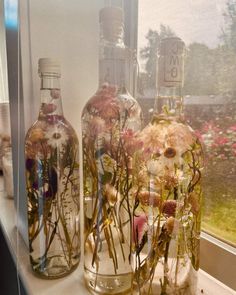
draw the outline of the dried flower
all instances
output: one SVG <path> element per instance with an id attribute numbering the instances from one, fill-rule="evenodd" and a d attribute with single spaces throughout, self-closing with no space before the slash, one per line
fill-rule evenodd
<path id="1" fill-rule="evenodd" d="M 144 191 L 139 193 L 138 198 L 140 202 L 143 206 L 149 206 L 158 207 L 160 203 L 161 198 L 159 194 L 155 192 Z"/>
<path id="2" fill-rule="evenodd" d="M 48 114 L 53 113 L 57 108 L 57 106 L 56 105 L 51 103 L 47 104 L 46 103 L 42 103 L 41 108 L 41 109 L 44 115 L 45 113 L 45 115 Z"/>
<path id="3" fill-rule="evenodd" d="M 147 224 L 147 217 L 145 215 L 141 215 L 139 216 L 134 216 L 133 223 L 133 240 L 136 244 L 141 242 L 145 229 L 145 225 Z"/>
<path id="4" fill-rule="evenodd" d="M 29 171 L 33 170 L 32 169 L 35 165 L 35 160 L 27 158 L 25 164 L 27 170 Z"/>
<path id="5" fill-rule="evenodd" d="M 50 94 L 53 99 L 59 99 L 61 97 L 60 92 L 60 90 L 56 89 L 51 89 Z"/>
<path id="6" fill-rule="evenodd" d="M 170 190 L 173 188 L 177 187 L 179 183 L 179 180 L 177 176 L 172 174 L 166 174 L 165 176 L 161 178 L 161 180 L 164 184 L 165 189 Z"/>
<path id="7" fill-rule="evenodd" d="M 143 143 L 144 152 L 149 153 L 159 153 L 164 149 L 164 145 L 165 131 L 163 127 L 155 124 L 150 124 L 140 132 L 138 138 L 139 136 L 139 140 Z"/>
<path id="8" fill-rule="evenodd" d="M 59 126 L 60 127 L 55 126 L 50 128 L 49 128 L 45 134 L 45 138 L 48 140 L 48 144 L 53 148 L 57 148 L 61 146 L 66 144 L 69 138 L 67 134 L 63 128 Z"/>
<path id="9" fill-rule="evenodd" d="M 142 143 L 138 138 L 136 133 L 131 129 L 125 129 L 121 134 L 121 138 L 122 138 L 125 150 L 127 153 L 128 154 L 132 156 L 135 152 L 140 150 L 141 149 L 143 144 Z"/>
<path id="10" fill-rule="evenodd" d="M 176 211 L 176 207 L 177 205 L 175 200 L 166 200 L 168 201 L 164 201 L 162 209 L 163 214 L 167 215 L 168 216 L 175 216 Z"/>
<path id="11" fill-rule="evenodd" d="M 196 136 L 193 131 L 190 127 L 181 123 L 176 122 L 172 122 L 168 127 L 167 131 L 166 142 L 169 146 L 173 147 L 178 152 L 181 154 L 185 152 L 190 149 L 192 144 L 193 144 L 196 139 Z"/>
<path id="12" fill-rule="evenodd" d="M 200 210 L 199 195 L 194 192 L 190 193 L 190 194 L 188 198 L 188 200 L 191 206 L 191 210 L 193 214 L 197 215 L 198 214 Z"/>
<path id="13" fill-rule="evenodd" d="M 101 133 L 105 131 L 106 127 L 105 122 L 101 117 L 95 116 L 90 120 L 89 125 L 89 130 L 90 134 L 92 137 L 96 136 Z"/>
<path id="14" fill-rule="evenodd" d="M 160 176 L 163 171 L 164 171 L 164 167 L 162 162 L 159 160 L 152 160 L 154 159 L 147 161 L 147 170 L 150 174 Z"/>
<path id="15" fill-rule="evenodd" d="M 34 128 L 36 129 L 32 129 L 30 132 L 29 136 L 29 140 L 33 143 L 39 142 L 40 141 L 44 139 L 45 137 L 43 130 L 40 128 Z"/>
<path id="16" fill-rule="evenodd" d="M 49 115 L 44 118 L 44 119 L 46 122 L 47 123 L 53 125 L 55 125 L 59 123 L 59 121 L 63 122 L 65 121 L 63 117 L 64 116 L 53 114 L 55 115 Z"/>
<path id="17" fill-rule="evenodd" d="M 45 183 L 44 186 L 43 194 L 44 198 L 48 199 L 49 198 L 54 198 L 57 192 L 58 188 L 58 177 L 56 172 L 54 168 L 53 167 L 49 167 L 48 172 L 48 183 Z"/>
<path id="18" fill-rule="evenodd" d="M 176 150 L 174 148 L 170 147 L 168 147 L 164 152 L 164 156 L 169 159 L 174 158 L 176 155 Z"/>
<path id="19" fill-rule="evenodd" d="M 174 234 L 176 234 L 178 231 L 179 225 L 179 221 L 173 217 L 172 216 L 168 218 L 165 224 L 165 227 L 169 235 Z"/>
<path id="20" fill-rule="evenodd" d="M 115 188 L 115 187 L 109 184 L 106 184 L 104 188 L 104 196 L 107 200 L 111 206 L 114 206 L 117 201 L 118 201 L 119 197 L 119 193 Z"/>
<path id="21" fill-rule="evenodd" d="M 103 84 L 101 88 L 100 88 L 92 99 L 91 98 L 85 109 L 89 109 L 93 110 L 99 114 L 104 120 L 108 120 L 110 122 L 111 119 L 117 119 L 119 116 L 119 111 L 120 111 L 116 97 L 117 90 L 114 86 L 110 86 L 107 84 Z"/>

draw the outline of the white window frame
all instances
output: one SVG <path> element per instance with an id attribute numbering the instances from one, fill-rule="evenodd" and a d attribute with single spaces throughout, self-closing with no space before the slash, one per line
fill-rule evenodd
<path id="1" fill-rule="evenodd" d="M 236 281 L 235 277 L 236 271 L 236 249 L 228 244 L 210 235 L 203 231 L 201 237 L 201 250 L 200 254 L 201 268 L 208 273 L 219 280 L 223 283 L 231 288 L 236 289 Z M 126 36 L 128 36 L 126 40 L 127 45 L 134 49 L 137 49 L 138 16 L 138 0 L 125 0 L 123 3 L 125 11 L 127 11 L 126 24 Z M 14 75 L 9 77 L 9 86 L 11 90 L 11 98 L 15 98 L 15 103 L 11 105 L 11 112 L 17 115 L 18 106 L 16 102 L 17 84 L 14 80 Z M 19 137 L 16 133 L 16 128 L 12 128 L 13 132 L 13 143 L 18 147 L 18 141 Z M 13 67 L 12 63 L 14 59 L 10 61 L 8 57 L 8 68 L 10 74 Z M 16 122 L 16 117 L 11 115 L 11 121 L 12 127 Z M 14 149 L 13 154 L 16 156 L 18 152 Z M 10 48 L 8 48 L 8 55 L 10 51 Z M 15 157 L 15 162 L 17 162 L 17 157 Z M 7 39 L 9 38 L 9 35 L 6 35 Z M 18 57 L 14 57 L 16 61 Z M 24 138 L 24 135 L 19 138 Z M 23 146 L 23 143 L 20 144 Z M 23 165 L 23 161 L 21 164 Z"/>

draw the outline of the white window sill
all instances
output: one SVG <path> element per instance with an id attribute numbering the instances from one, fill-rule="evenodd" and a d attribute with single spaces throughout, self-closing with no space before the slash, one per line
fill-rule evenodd
<path id="1" fill-rule="evenodd" d="M 84 285 L 83 276 L 83 261 L 81 261 L 80 266 L 70 275 L 64 278 L 56 280 L 43 280 L 35 277 L 30 268 L 27 248 L 23 240 L 19 235 L 17 237 L 17 231 L 15 223 L 16 217 L 13 199 L 9 199 L 4 196 L 4 192 L 1 192 L 1 183 L 0 186 L 0 225 L 13 258 L 18 267 L 20 276 L 25 288 L 29 295 L 50 295 L 54 294 L 61 295 L 67 294 L 72 295 L 82 294 L 85 295 L 90 294 Z M 199 273 L 198 294 L 211 295 L 214 293 L 214 295 L 236 295 L 236 292 L 224 285 L 220 282 L 212 277 L 204 271 L 200 270 Z M 18 256 L 18 262 L 16 259 Z"/>

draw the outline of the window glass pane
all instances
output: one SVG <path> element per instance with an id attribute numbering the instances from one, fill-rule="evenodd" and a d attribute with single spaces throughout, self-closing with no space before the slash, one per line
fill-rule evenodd
<path id="1" fill-rule="evenodd" d="M 203 229 L 218 237 L 236 246 L 236 117 L 236 0 L 211 0 L 207 1 L 181 0 L 161 1 L 151 0 L 139 0 L 139 29 L 138 54 L 139 66 L 138 99 L 143 108 L 146 124 L 150 119 L 153 111 L 154 101 L 157 91 L 157 51 L 161 38 L 174 35 L 180 37 L 186 44 L 185 68 L 184 99 L 185 116 L 189 123 L 193 127 L 204 144 L 206 161 L 205 174 L 203 182 L 204 194 Z"/>

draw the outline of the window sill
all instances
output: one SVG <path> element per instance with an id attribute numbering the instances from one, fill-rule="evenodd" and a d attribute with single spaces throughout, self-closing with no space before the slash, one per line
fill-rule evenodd
<path id="1" fill-rule="evenodd" d="M 0 186 L 0 224 L 6 241 L 14 261 L 18 266 L 20 276 L 25 288 L 29 295 L 42 295 L 40 294 L 49 295 L 54 294 L 61 295 L 68 294 L 72 295 L 83 294 L 85 295 L 90 294 L 84 285 L 83 276 L 83 263 L 81 260 L 80 266 L 70 275 L 62 279 L 54 280 L 43 280 L 35 277 L 30 268 L 27 248 L 21 236 L 17 234 L 17 230 L 15 225 L 16 215 L 13 200 L 9 199 L 4 196 L 4 192 L 1 192 L 1 183 Z M 200 270 L 199 275 L 198 294 L 212 295 L 213 291 L 215 295 L 229 295 L 236 294 L 233 290 L 224 285 L 202 270 Z M 18 257 L 18 260 L 15 258 Z"/>

